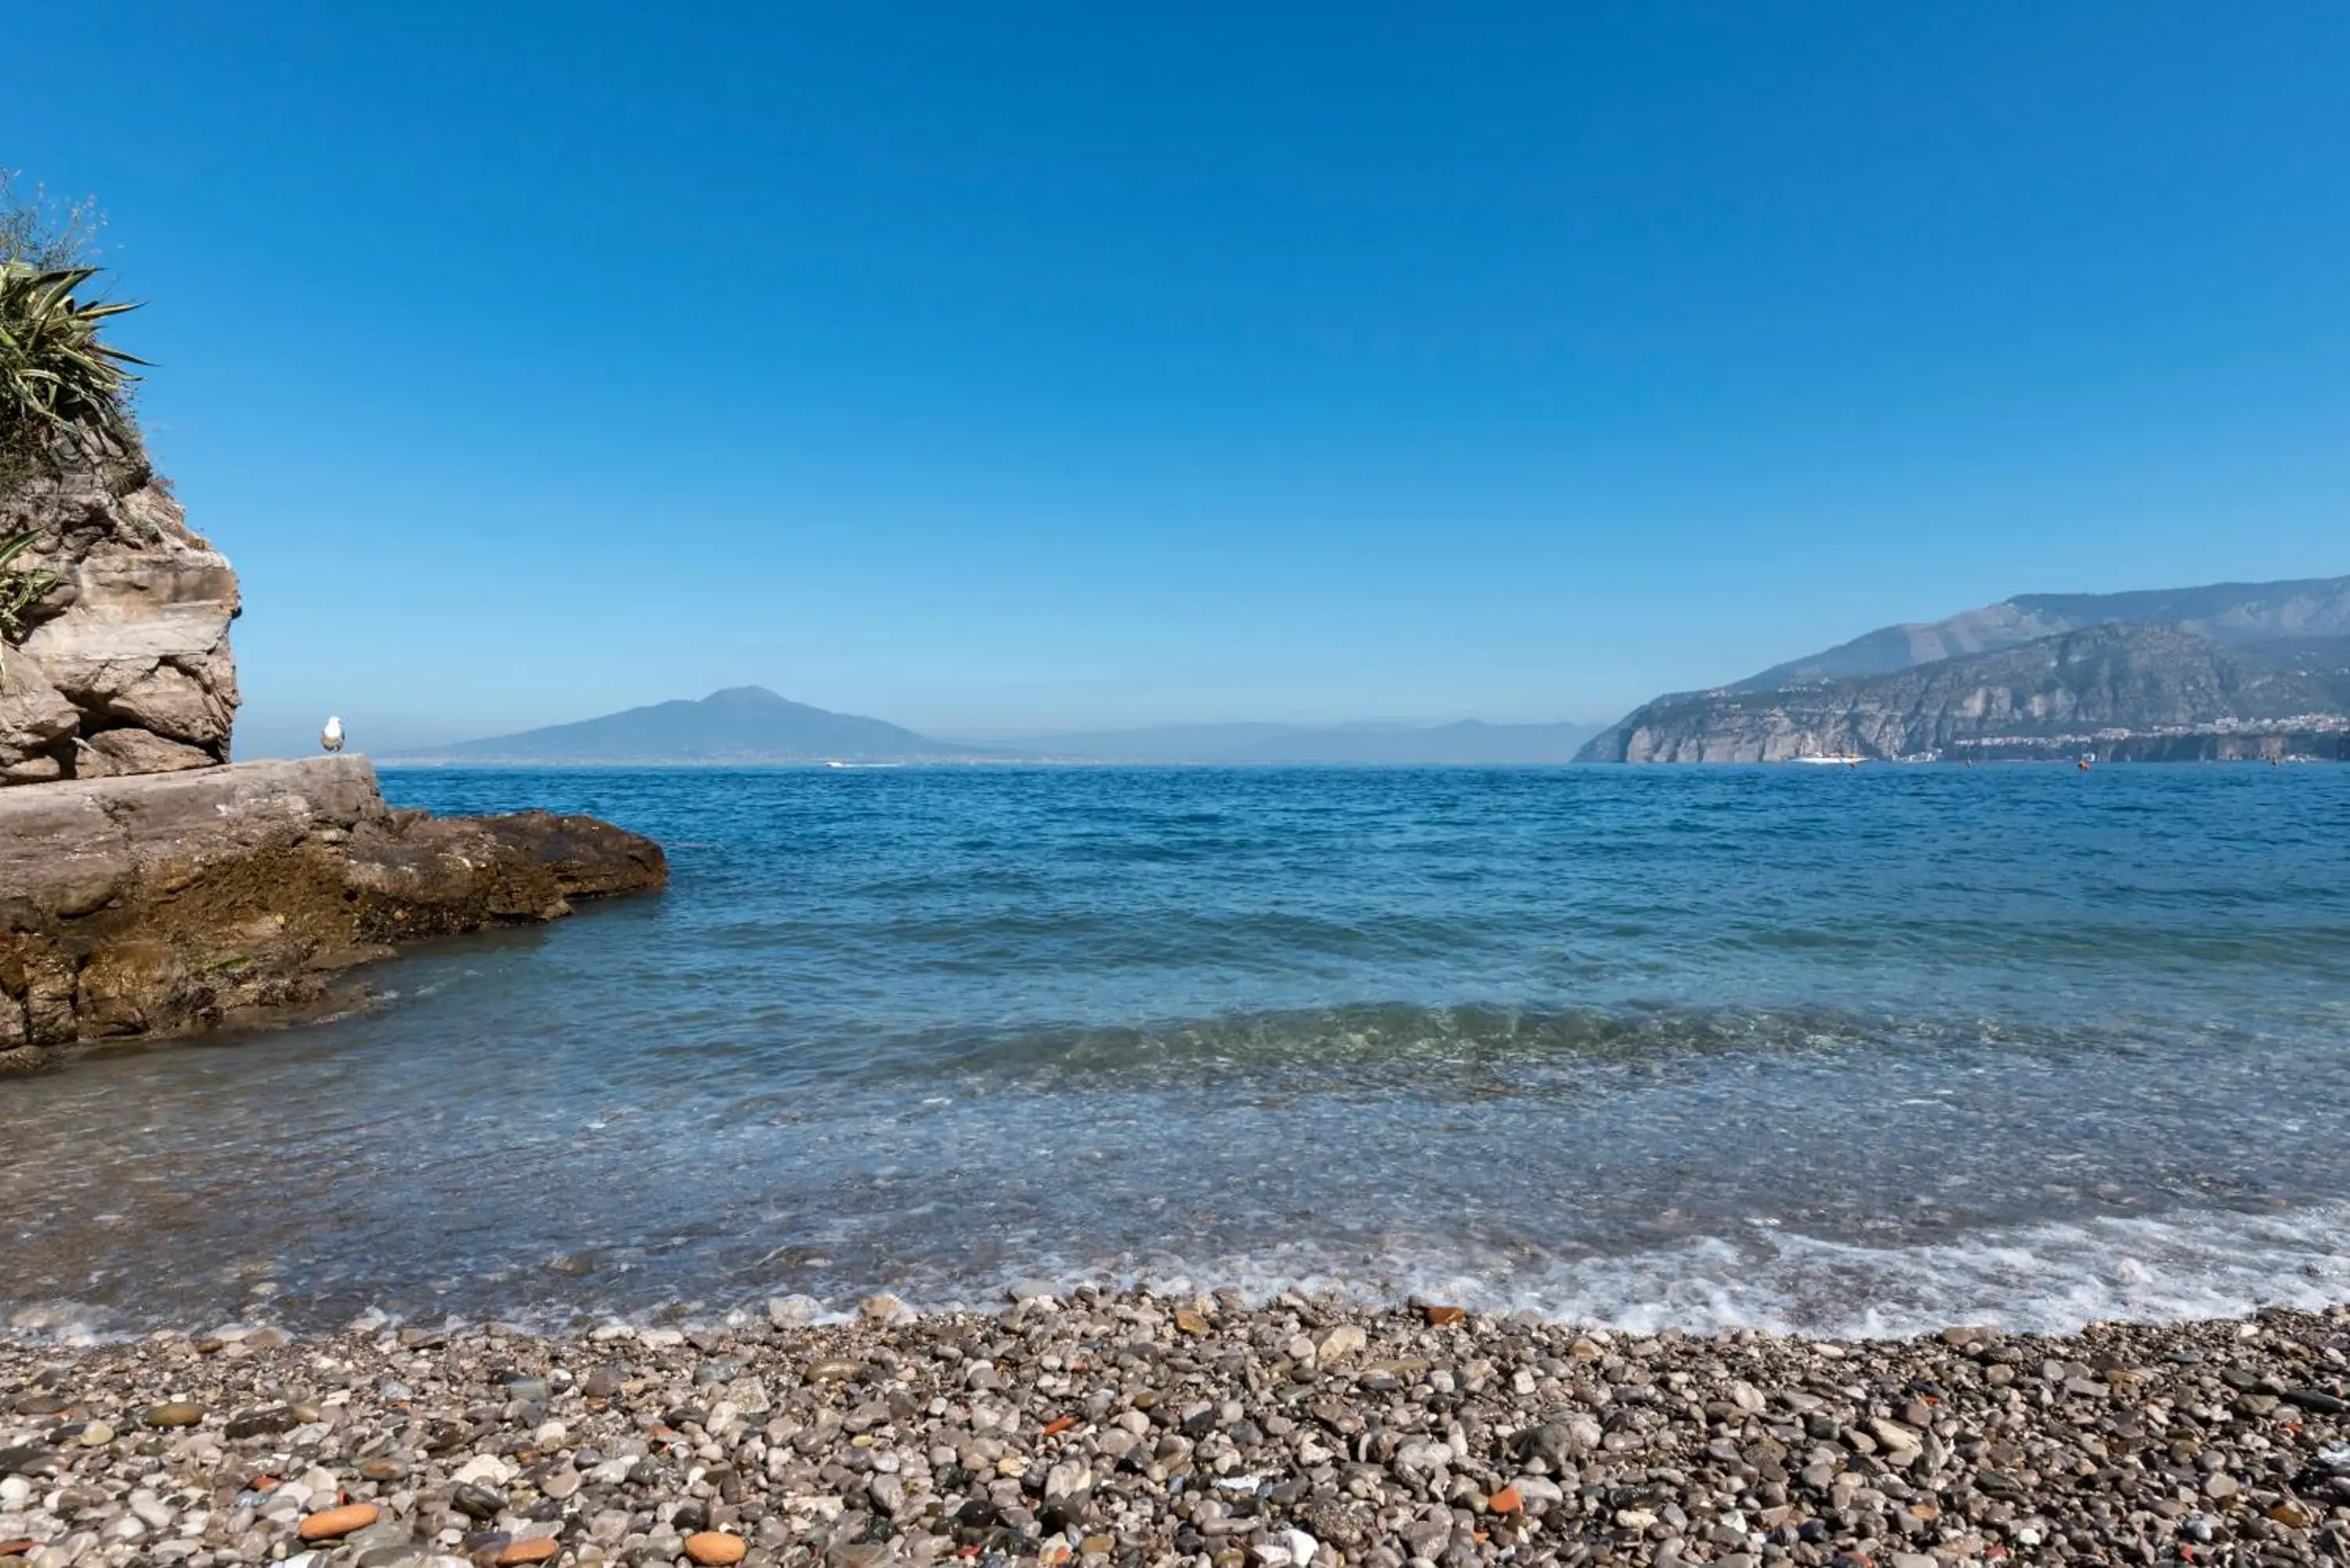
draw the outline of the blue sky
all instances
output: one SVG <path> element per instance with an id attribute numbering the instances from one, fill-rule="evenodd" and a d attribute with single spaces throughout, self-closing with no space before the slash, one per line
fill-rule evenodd
<path id="1" fill-rule="evenodd" d="M 498 731 L 743 682 L 950 734 L 1233 718 L 1609 718 L 1656 691 L 1717 682 L 1871 628 L 2030 592 L 2350 572 L 2350 7 L 2324 3 L 1384 5 L 84 5 L 12 29 L 0 165 L 106 207 L 121 292 L 151 301 L 118 336 L 156 364 L 141 402 L 161 464 L 244 576 L 244 752 L 305 734 L 332 708 L 376 748 Z"/>

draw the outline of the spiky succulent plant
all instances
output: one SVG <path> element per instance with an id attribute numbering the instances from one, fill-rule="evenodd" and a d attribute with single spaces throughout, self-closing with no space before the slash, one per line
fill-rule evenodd
<path id="1" fill-rule="evenodd" d="M 58 574 L 46 568 L 17 566 L 17 560 L 34 543 L 35 535 L 27 533 L 0 545 L 0 689 L 5 684 L 5 647 L 21 640 L 25 633 L 24 616 L 30 607 L 64 579 Z"/>
<path id="2" fill-rule="evenodd" d="M 63 439 L 120 449 L 134 441 L 124 399 L 134 375 L 126 368 L 144 362 L 101 340 L 100 329 L 107 320 L 136 306 L 131 303 L 90 298 L 83 292 L 99 269 L 85 265 L 47 267 L 22 261 L 0 261 L 0 449 L 21 454 Z"/>

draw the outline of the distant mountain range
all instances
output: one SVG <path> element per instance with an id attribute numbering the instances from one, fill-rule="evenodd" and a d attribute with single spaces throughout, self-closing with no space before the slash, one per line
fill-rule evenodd
<path id="1" fill-rule="evenodd" d="M 1483 765 L 1602 762 L 1771 762 L 1812 757 L 1990 759 L 2078 754 L 2154 759 L 2302 755 L 2350 758 L 2350 576 L 2101 595 L 2025 595 L 1937 621 L 1890 626 L 1717 689 L 1659 697 L 1604 731 L 1573 723 L 1194 724 L 1042 735 L 993 743 L 938 740 L 878 719 L 825 711 L 758 687 L 738 687 L 569 723 L 400 754 L 390 760 L 526 763 L 1046 762 L 1225 764 Z"/>
<path id="2" fill-rule="evenodd" d="M 2220 584 L 2199 587 L 2088 595 L 2025 595 L 1933 622 L 1885 627 L 1820 653 L 1783 663 L 1734 683 L 1735 689 L 1755 691 L 1897 671 L 1959 656 L 1992 651 L 2094 626 L 2118 623 L 2174 625 L 2222 643 L 2247 644 L 2285 638 L 2350 634 L 2350 576 L 2259 584 Z"/>
<path id="3" fill-rule="evenodd" d="M 2066 755 L 2088 750 L 2105 757 L 2176 759 L 2280 755 L 2350 756 L 2350 577 L 2098 595 L 2026 595 L 1936 622 L 1892 626 L 1719 689 L 1668 695 L 1645 705 L 1591 741 L 1578 760 L 1764 762 L 1825 756 L 1991 758 Z"/>
<path id="4" fill-rule="evenodd" d="M 588 720 L 407 753 L 407 760 L 581 763 L 635 762 L 660 763 L 916 760 L 967 758 L 976 754 L 970 749 L 935 741 L 880 720 L 841 714 L 789 701 L 764 688 L 751 686 L 721 690 L 700 701 L 674 700 Z"/>
<path id="5" fill-rule="evenodd" d="M 1492 725 L 1472 721 L 1440 725 L 1369 724 L 1312 726 L 1269 723 L 1173 726 L 1039 737 L 990 745 L 941 741 L 877 719 L 837 713 L 789 701 L 762 687 L 724 689 L 699 701 L 672 701 L 567 724 L 395 754 L 386 760 L 525 763 L 1061 761 L 1247 764 L 1491 764 L 1566 763 L 1597 728 L 1574 724 Z"/>

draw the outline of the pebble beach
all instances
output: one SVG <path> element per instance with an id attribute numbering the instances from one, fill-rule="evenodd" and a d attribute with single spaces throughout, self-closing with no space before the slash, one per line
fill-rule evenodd
<path id="1" fill-rule="evenodd" d="M 2350 1308 L 2167 1325 L 2095 1325 L 2059 1337 L 1960 1327 L 1927 1338 L 1840 1343 L 1766 1334 L 1637 1335 L 1425 1303 L 1374 1311 L 1288 1294 L 1264 1302 L 1035 1285 L 1000 1313 L 920 1315 L 886 1295 L 832 1323 L 804 1297 L 703 1328 L 608 1327 L 552 1338 L 492 1324 L 430 1328 L 367 1322 L 322 1336 L 247 1325 L 84 1346 L 0 1344 L 0 1568 L 285 1563 L 302 1568 L 454 1568 L 461 1563 L 927 1564 L 1326 1568 L 1516 1563 L 1936 1565 L 1997 1563 L 2320 1563 L 2350 1559 Z"/>

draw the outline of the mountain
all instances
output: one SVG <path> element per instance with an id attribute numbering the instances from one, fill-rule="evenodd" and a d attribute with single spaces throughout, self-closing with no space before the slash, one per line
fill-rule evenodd
<path id="1" fill-rule="evenodd" d="M 2208 617 L 2184 624 L 2105 624 L 1881 673 L 1671 695 L 1646 705 L 1595 740 L 1582 754 L 1588 761 L 1773 762 L 1808 756 L 1992 758 L 2070 755 L 2091 749 L 2105 756 L 2157 759 L 2290 754 L 2350 755 L 2350 635 L 2232 642 L 2193 628 Z M 2163 603 L 2201 606 L 2215 589 L 2191 591 Z"/>
<path id="2" fill-rule="evenodd" d="M 996 746 L 941 742 L 877 719 L 836 713 L 789 701 L 761 687 L 721 690 L 700 701 L 672 701 L 576 722 L 422 750 L 390 753 L 388 760 L 523 763 L 674 763 L 965 760 L 1035 760 L 1151 763 L 1448 764 L 1568 762 L 1596 728 L 1571 723 L 1494 725 L 1473 721 L 1434 726 L 1368 723 L 1317 727 L 1271 723 L 1185 725 L 1050 736 Z"/>
<path id="3" fill-rule="evenodd" d="M 1274 723 L 1191 724 L 1042 736 L 1013 742 L 1024 753 L 1053 759 L 1117 762 L 1243 764 L 1464 765 L 1566 763 L 1597 729 L 1575 723 L 1499 724 L 1465 721 L 1433 726 L 1375 723 L 1315 726 Z"/>
<path id="4" fill-rule="evenodd" d="M 1992 651 L 2097 625 L 2132 623 L 2175 625 L 2224 643 L 2247 644 L 2293 637 L 2324 637 L 2350 634 L 2350 576 L 2253 584 L 2228 583 L 2198 587 L 2089 595 L 2024 595 L 1936 621 L 1885 627 L 1821 652 L 1775 666 L 1733 684 L 1731 691 L 1762 691 L 1804 683 L 1891 672 L 1963 655 Z"/>
<path id="5" fill-rule="evenodd" d="M 938 742 L 880 720 L 829 711 L 787 700 L 770 691 L 754 686 L 721 690 L 700 701 L 674 700 L 576 722 L 408 753 L 409 760 L 582 763 L 655 762 L 671 763 L 933 759 L 975 755 L 970 749 Z"/>

